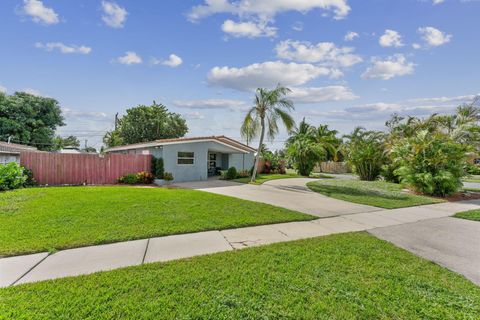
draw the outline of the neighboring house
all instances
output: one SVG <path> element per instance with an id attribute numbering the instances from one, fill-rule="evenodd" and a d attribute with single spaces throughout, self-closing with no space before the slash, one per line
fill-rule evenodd
<path id="1" fill-rule="evenodd" d="M 149 142 L 128 145 L 110 148 L 105 150 L 106 153 L 141 154 L 150 154 L 157 158 L 163 158 L 164 162 L 164 170 L 173 174 L 174 180 L 176 182 L 207 180 L 209 176 L 213 176 L 217 174 L 219 170 L 226 170 L 231 167 L 235 167 L 238 171 L 243 170 L 250 170 L 253 166 L 256 149 L 250 147 L 242 143 L 224 136 L 210 136 L 206 137 L 165 139 Z"/>
<path id="2" fill-rule="evenodd" d="M 33 152 L 38 151 L 37 148 L 19 144 L 4 142 L 0 142 L 0 164 L 6 164 L 12 162 L 20 163 L 20 152 L 26 151 Z"/>

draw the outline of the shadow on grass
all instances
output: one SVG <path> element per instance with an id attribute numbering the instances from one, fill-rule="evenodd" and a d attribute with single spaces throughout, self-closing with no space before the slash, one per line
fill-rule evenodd
<path id="1" fill-rule="evenodd" d="M 325 194 L 329 196 L 333 194 L 343 194 L 348 196 L 369 197 L 380 197 L 385 199 L 398 200 L 407 200 L 411 195 L 404 194 L 399 191 L 386 190 L 374 189 L 363 189 L 359 187 L 354 187 L 333 185 L 329 185 L 312 183 L 308 185 L 313 191 Z"/>

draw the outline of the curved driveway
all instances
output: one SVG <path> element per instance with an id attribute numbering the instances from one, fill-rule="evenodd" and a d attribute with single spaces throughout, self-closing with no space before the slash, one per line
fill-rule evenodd
<path id="1" fill-rule="evenodd" d="M 334 216 L 376 211 L 381 210 L 380 208 L 337 200 L 311 191 L 305 184 L 318 179 L 300 178 L 287 178 L 268 181 L 262 185 L 238 184 L 234 184 L 218 180 L 216 186 L 213 186 L 211 181 L 205 183 L 204 187 L 198 182 L 192 186 L 195 189 L 217 194 L 225 195 L 247 200 L 260 202 L 290 209 L 320 217 L 330 217 Z M 189 187 L 184 184 L 179 187 Z"/>

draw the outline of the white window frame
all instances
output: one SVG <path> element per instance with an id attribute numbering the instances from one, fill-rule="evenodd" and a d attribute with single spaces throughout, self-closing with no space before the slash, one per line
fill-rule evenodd
<path id="1" fill-rule="evenodd" d="M 195 164 L 195 152 L 191 151 L 178 151 L 177 154 L 177 165 L 180 166 L 194 166 Z M 180 164 L 179 161 L 180 159 L 185 160 L 192 160 L 192 163 L 190 164 Z M 179 153 L 191 153 L 192 155 L 192 157 L 181 157 L 180 158 Z"/>

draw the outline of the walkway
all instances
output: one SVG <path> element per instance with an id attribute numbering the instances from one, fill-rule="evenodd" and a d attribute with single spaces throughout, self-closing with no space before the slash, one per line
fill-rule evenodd
<path id="1" fill-rule="evenodd" d="M 383 228 L 408 224 L 407 229 L 411 227 L 412 223 L 420 221 L 435 221 L 461 211 L 479 208 L 478 202 L 464 202 L 462 203 L 446 203 L 399 209 L 359 213 L 315 220 L 307 222 L 293 222 L 218 231 L 219 230 L 131 241 L 59 251 L 53 254 L 43 253 L 21 256 L 0 259 L 0 287 L 70 276 L 74 276 L 147 263 L 172 260 L 219 252 L 235 250 L 255 246 L 339 233 L 368 230 L 374 233 L 388 234 L 390 231 L 382 232 Z M 465 246 L 476 246 L 472 241 L 464 243 Z M 478 224 L 476 233 L 480 233 L 480 222 Z M 453 230 L 453 236 L 459 232 Z M 480 257 L 480 251 L 475 254 Z"/>
<path id="2" fill-rule="evenodd" d="M 268 181 L 261 185 L 241 184 L 225 186 L 221 186 L 221 180 L 216 188 L 210 185 L 204 189 L 200 183 L 195 183 L 195 189 L 218 194 L 235 197 L 241 199 L 260 202 L 277 206 L 305 213 L 319 217 L 330 217 L 357 213 L 370 212 L 382 210 L 376 207 L 348 202 L 331 198 L 312 191 L 306 187 L 306 183 L 313 181 L 317 181 L 317 179 L 299 178 L 288 178 Z M 187 184 L 183 184 L 182 187 L 191 187 Z"/>

